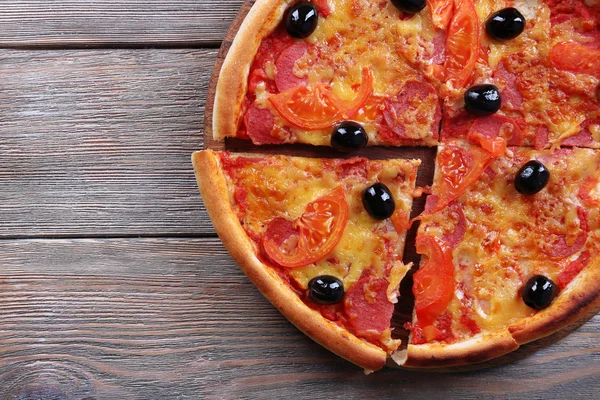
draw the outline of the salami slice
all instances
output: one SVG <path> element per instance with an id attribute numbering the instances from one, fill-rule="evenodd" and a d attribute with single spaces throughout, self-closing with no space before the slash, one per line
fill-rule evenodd
<path id="1" fill-rule="evenodd" d="M 304 56 L 309 46 L 306 44 L 302 43 L 292 45 L 283 50 L 277 58 L 275 64 L 277 72 L 276 73 L 275 81 L 277 88 L 280 92 L 299 86 L 306 85 L 307 81 L 305 77 L 301 78 L 295 75 L 293 71 L 297 61 Z"/>
<path id="2" fill-rule="evenodd" d="M 386 279 L 369 276 L 362 276 L 350 289 L 346 295 L 345 300 L 345 312 L 348 319 L 349 323 L 356 332 L 364 335 L 371 331 L 382 332 L 390 327 L 390 322 L 394 309 L 394 305 L 388 300 L 386 292 L 389 284 Z"/>
<path id="3" fill-rule="evenodd" d="M 247 131 L 247 135 L 251 138 L 252 142 L 259 145 L 266 144 L 277 144 L 284 143 L 282 139 L 275 137 L 271 135 L 274 125 L 274 118 L 270 110 L 265 108 L 260 108 L 254 103 L 248 110 L 245 116 L 245 123 Z"/>
<path id="4" fill-rule="evenodd" d="M 397 96 L 384 100 L 385 108 L 383 115 L 386 123 L 397 139 L 413 139 L 424 136 L 428 133 L 437 131 L 441 117 L 441 108 L 439 102 L 439 98 L 434 88 L 430 84 L 420 81 L 408 81 Z M 390 141 L 394 141 L 392 136 Z"/>

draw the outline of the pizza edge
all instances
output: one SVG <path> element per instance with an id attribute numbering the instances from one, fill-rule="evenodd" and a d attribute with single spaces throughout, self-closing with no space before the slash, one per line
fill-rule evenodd
<path id="1" fill-rule="evenodd" d="M 452 367 L 483 362 L 496 358 L 509 353 L 517 349 L 519 345 L 513 338 L 508 330 L 503 331 L 493 332 L 461 342 L 450 344 L 448 345 L 437 343 L 417 345 L 409 344 L 407 349 L 398 353 L 393 355 L 392 359 L 399 365 L 406 368 L 435 368 Z"/>
<path id="2" fill-rule="evenodd" d="M 569 287 L 554 301 L 550 307 L 522 320 L 507 326 L 505 330 L 498 330 L 460 342 L 446 345 L 439 343 L 416 345 L 409 344 L 407 350 L 400 351 L 392 355 L 392 359 L 399 365 L 406 368 L 440 368 L 461 366 L 488 361 L 507 354 L 517 349 L 522 345 L 542 338 L 551 335 L 580 320 L 595 315 L 600 309 L 600 256 L 592 260 L 588 266 L 571 282 Z"/>
<path id="3" fill-rule="evenodd" d="M 257 0 L 243 21 L 229 49 L 220 71 L 214 99 L 213 124 L 213 139 L 222 140 L 226 137 L 236 137 L 239 120 L 242 117 L 240 111 L 247 89 L 247 82 L 250 69 L 262 40 L 272 32 L 280 22 L 286 8 L 295 0 Z"/>
<path id="4" fill-rule="evenodd" d="M 226 181 L 214 152 L 207 150 L 193 153 L 192 159 L 199 187 L 205 206 L 217 232 L 224 245 L 240 268 L 265 297 L 296 327 L 318 343 L 341 357 L 369 371 L 381 369 L 386 362 L 387 356 L 384 350 L 357 337 L 341 327 L 323 317 L 319 312 L 306 306 L 292 289 L 275 273 L 257 258 L 251 243 L 230 204 Z"/>
<path id="5" fill-rule="evenodd" d="M 508 328 L 512 335 L 519 344 L 524 344 L 552 334 L 585 317 L 588 313 L 600 311 L 600 256 L 596 256 L 575 278 L 568 286 L 554 301 L 549 307 L 533 315 L 511 325 Z"/>

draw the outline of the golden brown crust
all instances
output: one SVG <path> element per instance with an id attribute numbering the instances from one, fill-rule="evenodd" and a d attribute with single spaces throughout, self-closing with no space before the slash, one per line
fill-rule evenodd
<path id="1" fill-rule="evenodd" d="M 522 344 L 533 341 L 551 334 L 578 320 L 590 312 L 600 307 L 600 257 L 596 257 L 590 263 L 567 287 L 548 308 L 537 313 L 533 316 L 520 321 L 510 326 L 509 330 L 518 343 Z"/>
<path id="2" fill-rule="evenodd" d="M 247 89 L 247 81 L 250 67 L 262 40 L 267 36 L 277 27 L 286 9 L 295 0 L 257 0 L 244 20 L 231 45 L 221 69 L 215 93 L 213 119 L 213 138 L 220 141 L 225 137 L 235 136 L 237 132 L 241 106 Z"/>
<path id="3" fill-rule="evenodd" d="M 516 350 L 522 344 L 536 340 L 549 335 L 575 322 L 591 312 L 597 311 L 600 306 L 600 257 L 596 257 L 573 281 L 549 308 L 509 326 L 506 331 L 476 337 L 463 342 L 452 344 L 442 344 L 438 343 L 419 345 L 409 345 L 408 349 L 394 354 L 391 358 L 399 365 L 410 368 L 426 368 L 449 367 L 484 362 Z"/>
<path id="4" fill-rule="evenodd" d="M 247 236 L 232 208 L 229 198 L 226 181 L 214 152 L 207 150 L 193 153 L 192 159 L 199 187 L 207 210 L 224 245 L 246 275 L 269 301 L 289 320 L 299 329 L 318 343 L 340 356 L 368 370 L 378 370 L 386 363 L 386 353 L 380 348 L 358 338 L 336 324 L 326 319 L 317 311 L 306 306 L 288 284 L 281 279 L 278 274 L 259 260 L 256 256 L 253 244 Z"/>
<path id="5" fill-rule="evenodd" d="M 406 349 L 391 356 L 398 365 L 409 368 L 432 368 L 457 366 L 483 362 L 503 355 L 513 351 L 519 347 L 518 343 L 514 340 L 508 331 L 485 335 L 480 335 L 463 342 L 452 344 L 441 344 L 437 343 L 418 345 L 410 345 Z"/>

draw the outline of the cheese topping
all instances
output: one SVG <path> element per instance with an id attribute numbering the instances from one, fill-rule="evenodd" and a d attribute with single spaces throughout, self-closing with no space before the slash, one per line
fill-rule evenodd
<path id="1" fill-rule="evenodd" d="M 484 332 L 501 329 L 523 318 L 533 315 L 535 311 L 525 305 L 521 297 L 521 288 L 532 275 L 541 274 L 557 282 L 560 271 L 586 251 L 597 254 L 600 249 L 598 224 L 591 225 L 590 213 L 582 202 L 580 189 L 588 177 L 600 178 L 600 162 L 595 151 L 589 149 L 549 150 L 539 151 L 512 148 L 511 156 L 504 156 L 495 160 L 490 167 L 491 173 L 485 173 L 456 200 L 464 215 L 466 223 L 465 235 L 452 252 L 457 291 L 447 310 L 452 317 L 455 340 L 462 340 L 474 333 L 464 331 L 461 320 L 464 315 L 473 320 Z M 517 170 L 532 158 L 541 161 L 550 171 L 550 181 L 544 189 L 534 196 L 519 195 L 512 183 Z M 447 208 L 436 214 L 424 216 L 418 233 L 441 237 L 454 231 L 456 225 Z M 598 189 L 591 185 L 590 196 Z M 435 180 L 441 178 L 438 171 Z"/>
<path id="2" fill-rule="evenodd" d="M 328 0 L 332 12 L 329 16 L 320 18 L 316 30 L 303 41 L 311 46 L 305 54 L 295 62 L 291 72 L 296 78 L 306 78 L 307 84 L 326 83 L 331 92 L 343 102 L 355 100 L 357 87 L 361 86 L 363 69 L 369 68 L 373 76 L 373 89 L 371 97 L 377 99 L 391 99 L 400 94 L 408 81 L 417 81 L 429 86 L 423 74 L 427 75 L 426 68 L 441 50 L 434 45 L 437 33 L 432 23 L 428 8 L 408 18 L 395 8 L 389 0 Z M 381 114 L 388 106 L 381 101 L 375 105 L 368 102 L 356 116 L 364 126 L 371 145 L 384 144 L 398 144 L 394 140 L 404 140 L 408 143 L 432 145 L 437 143 L 437 130 L 435 124 L 435 112 L 439 105 L 437 95 L 432 98 L 421 99 L 419 110 L 407 106 L 402 112 L 408 122 L 399 139 L 393 140 L 380 134 L 381 125 L 386 123 Z M 258 106 L 271 109 L 275 119 L 275 127 L 284 127 L 291 135 L 280 131 L 276 136 L 288 142 L 296 142 L 327 146 L 330 142 L 331 129 L 302 129 L 288 124 L 266 100 L 272 95 L 265 86 L 259 85 L 254 93 Z M 280 72 L 271 61 L 265 67 L 267 77 L 274 80 Z M 438 54 L 437 63 L 442 61 Z"/>
<path id="3" fill-rule="evenodd" d="M 364 159 L 346 160 L 325 160 L 277 156 L 252 159 L 230 155 L 230 159 L 237 160 L 238 164 L 230 169 L 224 161 L 224 169 L 227 175 L 231 200 L 243 226 L 251 238 L 261 238 L 264 234 L 268 223 L 278 216 L 292 221 L 300 217 L 308 204 L 342 185 L 345 190 L 349 213 L 345 229 L 339 242 L 332 252 L 317 262 L 303 267 L 283 269 L 301 287 L 306 288 L 309 280 L 318 275 L 333 275 L 342 280 L 347 291 L 359 278 L 364 271 L 370 270 L 374 275 L 389 278 L 390 285 L 388 298 L 395 301 L 396 286 L 408 268 L 401 263 L 401 256 L 404 248 L 405 232 L 396 232 L 390 220 L 378 221 L 369 216 L 362 205 L 362 191 L 379 180 L 390 188 L 396 202 L 396 210 L 406 212 L 407 219 L 410 212 L 418 162 L 405 160 L 369 161 Z"/>

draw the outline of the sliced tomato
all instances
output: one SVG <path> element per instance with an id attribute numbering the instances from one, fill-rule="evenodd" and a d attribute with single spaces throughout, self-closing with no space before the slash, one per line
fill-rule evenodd
<path id="1" fill-rule="evenodd" d="M 418 323 L 422 328 L 433 324 L 436 320 L 446 309 L 453 297 L 455 284 L 454 273 L 454 268 L 450 249 L 444 244 L 440 242 L 434 237 L 426 235 L 418 235 L 416 241 L 416 248 L 418 253 L 427 257 L 427 260 L 413 276 L 413 293 L 415 297 L 415 310 L 417 317 Z"/>
<path id="2" fill-rule="evenodd" d="M 476 146 L 471 146 L 468 151 L 462 147 L 452 146 L 445 146 L 438 155 L 436 160 L 439 169 L 440 177 L 432 189 L 434 200 L 428 202 L 426 209 L 426 213 L 433 213 L 445 208 L 448 204 L 462 195 L 470 185 L 476 181 L 493 160 L 494 156 L 489 152 Z"/>
<path id="3" fill-rule="evenodd" d="M 444 65 L 444 73 L 446 80 L 450 81 L 455 88 L 462 88 L 468 83 L 475 66 L 479 53 L 480 31 L 480 23 L 475 9 L 472 0 L 456 0 L 455 11 L 449 26 L 446 44 L 446 57 Z"/>
<path id="4" fill-rule="evenodd" d="M 338 101 L 324 84 L 314 84 L 316 85 L 302 86 L 292 88 L 269 98 L 269 100 L 281 117 L 294 126 L 299 128 L 311 130 L 324 129 L 333 126 L 340 117 L 342 113 L 338 107 Z"/>
<path id="5" fill-rule="evenodd" d="M 402 234 L 406 233 L 410 227 L 409 217 L 410 216 L 408 212 L 403 210 L 397 209 L 390 218 L 397 233 Z"/>
<path id="6" fill-rule="evenodd" d="M 362 81 L 359 89 L 354 100 L 346 104 L 342 100 L 338 105 L 343 114 L 343 118 L 348 119 L 355 115 L 366 103 L 372 93 L 373 87 L 373 76 L 371 70 L 365 67 L 362 72 Z"/>
<path id="7" fill-rule="evenodd" d="M 308 265 L 321 259 L 331 252 L 340 240 L 348 219 L 348 207 L 343 187 L 339 187 L 329 193 L 315 200 L 307 205 L 302 216 L 295 221 L 289 221 L 282 218 L 276 218 L 270 222 L 262 239 L 263 248 L 268 258 L 282 267 L 291 268 Z"/>
<path id="8" fill-rule="evenodd" d="M 427 4 L 431 13 L 434 26 L 439 29 L 444 30 L 446 29 L 450 20 L 452 16 L 453 6 L 453 0 L 427 0 Z"/>
<path id="9" fill-rule="evenodd" d="M 373 81 L 370 69 L 364 69 L 362 73 L 363 80 L 355 99 L 350 102 L 345 102 L 331 92 L 327 85 L 320 83 L 312 85 L 295 87 L 269 98 L 269 100 L 281 117 L 294 126 L 302 129 L 315 130 L 329 128 L 343 118 L 347 119 L 355 115 L 366 102 L 372 92 Z"/>
<path id="10" fill-rule="evenodd" d="M 503 138 L 499 136 L 495 137 L 491 137 L 485 136 L 478 131 L 470 130 L 468 134 L 468 138 L 478 144 L 484 149 L 488 151 L 493 156 L 499 156 L 503 155 L 506 151 L 507 145 L 507 141 Z"/>
<path id="11" fill-rule="evenodd" d="M 600 50 L 592 48 L 573 42 L 561 42 L 553 47 L 550 58 L 552 66 L 557 69 L 596 76 L 600 76 Z"/>

